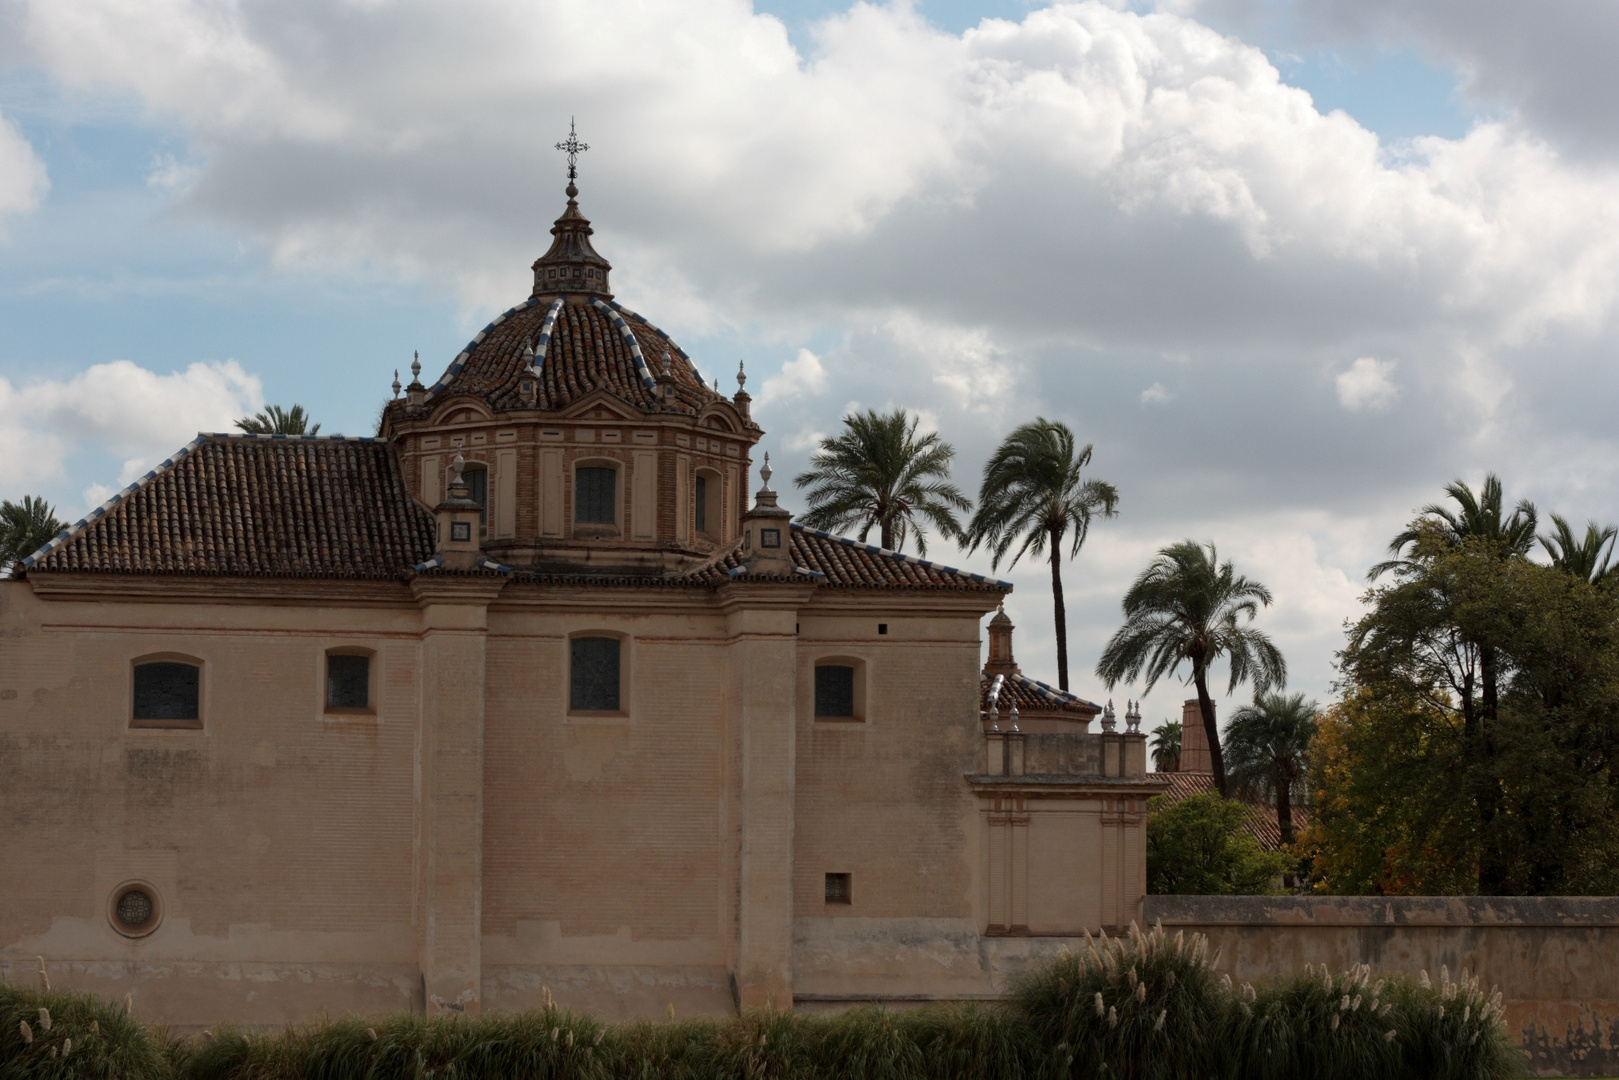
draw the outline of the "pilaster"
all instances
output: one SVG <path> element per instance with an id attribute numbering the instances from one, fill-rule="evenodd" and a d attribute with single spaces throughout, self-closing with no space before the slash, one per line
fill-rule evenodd
<path id="1" fill-rule="evenodd" d="M 417 746 L 418 791 L 417 880 L 420 966 L 427 1014 L 476 1014 L 480 1009 L 484 703 L 487 608 L 505 582 L 482 577 L 423 575 L 412 580 L 412 590 L 422 610 L 421 667 L 421 715 Z"/>
<path id="2" fill-rule="evenodd" d="M 728 703 L 739 768 L 738 916 L 735 973 L 741 1007 L 787 1010 L 792 1008 L 794 782 L 797 685 L 797 612 L 814 587 L 774 583 L 748 584 L 745 580 L 721 589 L 731 643 Z"/>

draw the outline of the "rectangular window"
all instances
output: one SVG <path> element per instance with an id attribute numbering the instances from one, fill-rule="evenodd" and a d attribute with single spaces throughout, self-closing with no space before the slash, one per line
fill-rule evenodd
<path id="1" fill-rule="evenodd" d="M 369 694 L 370 657 L 362 655 L 327 654 L 327 708 L 331 710 L 353 709 L 361 710 L 370 708 Z"/>
<path id="2" fill-rule="evenodd" d="M 137 721 L 195 721 L 199 720 L 200 666 L 180 662 L 151 662 L 137 665 L 134 670 L 134 688 L 133 719 Z"/>
<path id="3" fill-rule="evenodd" d="M 850 904 L 852 900 L 851 875 L 847 873 L 826 873 L 825 878 L 825 903 L 830 904 Z"/>
<path id="4" fill-rule="evenodd" d="M 707 478 L 698 475 L 695 482 L 695 509 L 696 527 L 699 532 L 708 532 L 706 507 L 707 497 Z"/>
<path id="5" fill-rule="evenodd" d="M 815 717 L 854 718 L 854 667 L 840 665 L 827 665 L 815 667 Z"/>
<path id="6" fill-rule="evenodd" d="M 468 497 L 481 508 L 480 517 L 480 525 L 487 525 L 488 497 L 488 471 L 484 468 L 469 468 L 464 473 L 464 478 L 467 484 L 469 493 Z"/>
<path id="7" fill-rule="evenodd" d="M 612 525 L 616 523 L 616 470 L 610 468 L 584 467 L 576 470 L 575 501 L 575 522 L 581 524 L 599 524 Z"/>
<path id="8" fill-rule="evenodd" d="M 571 641 L 570 708 L 575 711 L 595 711 L 620 712 L 620 640 L 616 638 L 596 637 L 575 637 Z"/>

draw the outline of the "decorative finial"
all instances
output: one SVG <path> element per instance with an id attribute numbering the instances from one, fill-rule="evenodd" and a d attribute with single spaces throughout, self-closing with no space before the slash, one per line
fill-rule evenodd
<path id="1" fill-rule="evenodd" d="M 763 465 L 760 471 L 760 473 L 764 486 L 763 491 L 770 491 L 769 485 L 773 470 L 771 469 L 769 461 L 769 454 L 768 450 L 764 455 Z"/>
<path id="2" fill-rule="evenodd" d="M 666 346 L 663 352 L 662 365 L 662 375 L 667 378 L 671 376 L 671 356 L 669 348 Z"/>
<path id="3" fill-rule="evenodd" d="M 453 493 L 457 487 L 464 487 L 462 475 L 465 467 L 465 461 L 459 446 L 457 446 L 455 456 L 451 463 L 450 468 L 451 475 L 449 487 Z"/>
<path id="4" fill-rule="evenodd" d="M 1015 701 L 1011 708 L 1010 714 L 1011 732 L 1019 732 L 1019 711 Z"/>
<path id="5" fill-rule="evenodd" d="M 575 127 L 574 118 L 570 117 L 570 132 L 566 141 L 557 143 L 555 148 L 567 154 L 569 184 L 566 192 L 572 199 L 578 194 L 574 182 L 578 176 L 576 167 L 578 154 L 589 149 L 589 145 L 578 141 Z"/>
<path id="6" fill-rule="evenodd" d="M 413 381 L 419 382 L 421 367 L 419 359 L 419 351 L 414 351 L 413 362 L 411 366 L 413 377 Z"/>
<path id="7" fill-rule="evenodd" d="M 394 398 L 397 399 L 401 391 L 402 385 L 399 378 L 399 370 L 395 368 L 392 386 L 392 393 Z"/>
<path id="8" fill-rule="evenodd" d="M 1113 703 L 1110 698 L 1101 716 L 1102 728 L 1104 732 L 1111 733 L 1116 730 L 1116 715 Z"/>
<path id="9" fill-rule="evenodd" d="M 739 392 L 743 391 L 746 382 L 745 361 L 739 361 L 739 366 L 736 378 Z"/>

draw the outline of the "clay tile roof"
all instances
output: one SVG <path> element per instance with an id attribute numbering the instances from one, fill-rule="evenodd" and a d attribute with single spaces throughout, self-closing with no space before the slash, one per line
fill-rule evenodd
<path id="1" fill-rule="evenodd" d="M 997 700 L 997 710 L 1006 710 L 1015 704 L 1020 713 L 1066 714 L 1077 720 L 1089 719 L 1102 711 L 1100 706 L 1039 681 L 1020 674 L 1013 674 L 1004 679 Z M 980 710 L 990 709 L 989 696 L 994 679 L 985 675 L 980 682 Z"/>
<path id="2" fill-rule="evenodd" d="M 1250 813 L 1244 828 L 1265 850 L 1274 851 L 1282 848 L 1280 829 L 1274 808 L 1259 802 L 1243 799 Z M 1169 782 L 1169 790 L 1161 797 L 1168 803 L 1178 802 L 1194 794 L 1211 794 L 1216 792 L 1213 774 L 1209 772 L 1170 772 L 1152 774 Z M 1296 804 L 1292 809 L 1295 834 L 1301 831 L 1308 822 L 1308 812 Z"/>
<path id="3" fill-rule="evenodd" d="M 824 576 L 824 584 L 836 587 L 938 589 L 1010 592 L 1010 583 L 889 550 L 794 523 L 791 527 L 791 548 L 796 566 Z"/>
<path id="4" fill-rule="evenodd" d="M 655 377 L 662 371 L 665 350 L 669 353 L 671 373 L 682 405 L 699 408 L 723 396 L 703 382 L 686 353 L 660 330 L 635 313 L 609 300 L 575 295 L 560 306 L 542 354 L 532 361 L 540 371 L 535 407 L 544 410 L 560 409 L 597 389 L 604 389 L 647 412 L 659 407 L 656 395 L 646 385 L 641 364 Z M 525 301 L 497 317 L 467 345 L 428 393 L 427 408 L 453 395 L 473 395 L 495 410 L 527 408 L 520 397 L 519 380 L 527 361 L 525 346 L 539 350 L 542 331 L 557 297 L 542 294 Z M 402 410 L 407 407 L 402 398 L 389 404 L 389 409 Z"/>
<path id="5" fill-rule="evenodd" d="M 29 571 L 395 579 L 434 554 L 434 519 L 408 497 L 395 457 L 384 440 L 331 437 L 203 435 L 23 562 Z"/>

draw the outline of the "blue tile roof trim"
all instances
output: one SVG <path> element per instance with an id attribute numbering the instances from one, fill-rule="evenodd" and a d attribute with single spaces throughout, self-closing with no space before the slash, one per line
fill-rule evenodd
<path id="1" fill-rule="evenodd" d="M 414 572 L 420 573 L 441 567 L 446 564 L 442 556 L 436 556 L 424 562 L 416 564 L 413 568 Z"/>
<path id="2" fill-rule="evenodd" d="M 1080 704 L 1087 705 L 1100 710 L 1101 706 L 1068 692 L 1059 689 L 1043 682 L 1030 678 L 1019 673 L 1012 676 L 1024 686 L 1049 699 L 1064 704 Z"/>
<path id="3" fill-rule="evenodd" d="M 988 691 L 987 698 L 989 708 L 992 712 L 997 709 L 998 700 L 1005 678 L 1005 674 L 997 674 L 994 678 Z"/>
<path id="4" fill-rule="evenodd" d="M 607 300 L 608 304 L 619 313 L 638 320 L 651 330 L 655 334 L 678 356 L 687 363 L 698 383 L 718 394 L 718 387 L 707 384 L 691 357 L 667 333 L 640 314 L 620 304 L 615 300 Z"/>
<path id="5" fill-rule="evenodd" d="M 515 573 L 514 568 L 494 561 L 480 554 L 476 562 L 479 567 L 509 575 Z"/>
<path id="6" fill-rule="evenodd" d="M 459 353 L 445 372 L 426 392 L 426 397 L 431 397 L 448 384 L 461 369 L 469 356 L 484 340 L 487 335 L 507 319 L 518 312 L 525 310 L 536 301 L 533 297 L 510 308 L 494 319 L 468 343 L 466 347 Z"/>
<path id="7" fill-rule="evenodd" d="M 605 314 L 619 331 L 626 345 L 633 357 L 644 386 L 649 390 L 655 389 L 656 382 L 648 367 L 640 345 L 622 314 L 615 310 L 614 306 L 594 297 L 591 300 L 592 305 Z"/>
<path id="8" fill-rule="evenodd" d="M 790 527 L 795 530 L 836 542 L 877 555 L 893 558 L 925 568 L 957 575 L 979 583 L 991 584 L 1008 592 L 1013 591 L 1013 583 L 992 578 L 939 563 L 894 551 L 821 530 L 810 528 L 794 521 Z"/>
<path id="9" fill-rule="evenodd" d="M 543 322 L 539 336 L 535 346 L 535 365 L 536 371 L 543 371 L 546 356 L 550 339 L 554 329 L 556 321 L 564 305 L 564 298 L 559 296 L 550 307 Z"/>
<path id="10" fill-rule="evenodd" d="M 261 434 L 238 432 L 202 433 L 177 452 L 164 460 L 137 480 L 114 495 L 20 562 L 23 567 L 31 567 L 39 560 L 68 541 L 128 498 L 142 489 L 209 439 L 261 440 L 270 441 L 320 441 L 378 443 L 388 443 L 387 437 L 350 437 L 339 434 L 313 435 Z"/>

